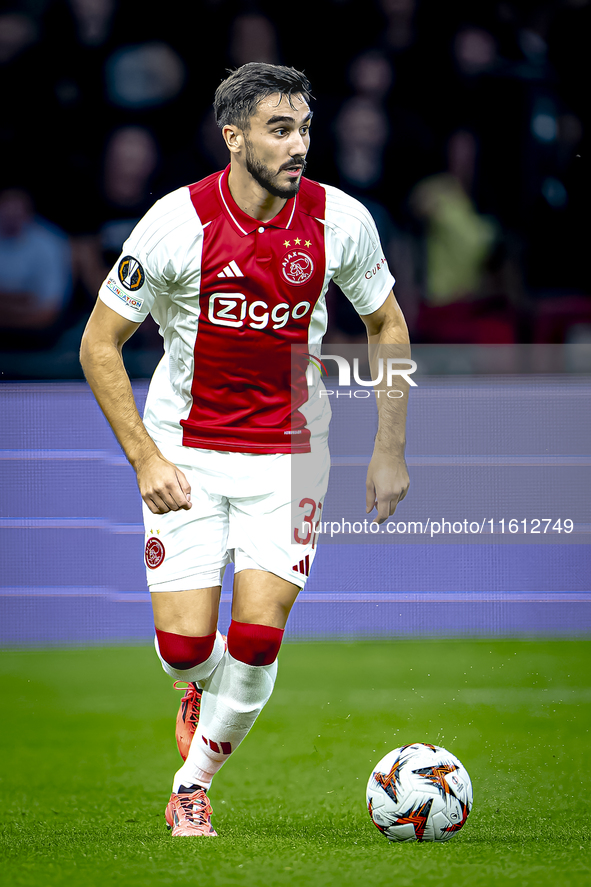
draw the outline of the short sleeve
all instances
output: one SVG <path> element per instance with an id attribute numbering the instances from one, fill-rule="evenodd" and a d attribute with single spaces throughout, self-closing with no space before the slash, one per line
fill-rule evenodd
<path id="1" fill-rule="evenodd" d="M 159 200 L 138 223 L 124 244 L 120 255 L 99 290 L 99 298 L 107 305 L 126 319 L 140 323 L 149 314 L 157 298 L 167 293 L 180 274 L 186 249 L 183 236 L 188 216 L 196 227 L 198 220 L 191 206 L 188 189 L 182 188 Z"/>
<path id="2" fill-rule="evenodd" d="M 394 284 L 395 280 L 389 269 L 374 220 L 363 204 L 338 190 L 327 186 L 326 224 L 332 228 L 341 246 L 340 266 L 334 275 L 334 279 L 360 315 L 368 315 L 375 311 L 383 304 Z"/>

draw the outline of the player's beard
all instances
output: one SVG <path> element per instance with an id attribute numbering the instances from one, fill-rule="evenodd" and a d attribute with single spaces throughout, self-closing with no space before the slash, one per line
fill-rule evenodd
<path id="1" fill-rule="evenodd" d="M 269 167 L 257 158 L 249 139 L 245 136 L 245 142 L 246 152 L 245 157 L 247 170 L 259 185 L 269 192 L 273 196 L 285 199 L 289 199 L 298 193 L 300 187 L 301 179 L 306 167 L 306 162 L 304 158 L 300 156 L 292 158 L 290 165 L 295 165 L 302 166 L 302 171 L 300 176 L 296 179 L 287 187 L 282 188 L 277 186 L 275 182 L 276 176 Z"/>

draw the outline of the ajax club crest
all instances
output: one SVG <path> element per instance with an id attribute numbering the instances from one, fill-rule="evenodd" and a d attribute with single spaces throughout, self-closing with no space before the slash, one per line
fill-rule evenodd
<path id="1" fill-rule="evenodd" d="M 149 569 L 155 569 L 161 565 L 165 557 L 165 550 L 161 540 L 154 536 L 152 536 L 146 541 L 145 554 L 145 560 L 146 564 Z"/>
<path id="2" fill-rule="evenodd" d="M 306 251 L 298 249 L 293 249 L 286 254 L 282 262 L 282 271 L 285 278 L 291 285 L 301 285 L 309 281 L 314 272 L 314 263 L 310 254 Z"/>

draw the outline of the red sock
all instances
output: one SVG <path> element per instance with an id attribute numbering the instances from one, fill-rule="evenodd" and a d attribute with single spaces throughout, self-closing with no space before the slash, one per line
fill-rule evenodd
<path id="1" fill-rule="evenodd" d="M 228 632 L 228 651 L 236 659 L 246 664 L 257 666 L 264 666 L 272 664 L 277 657 L 282 641 L 284 630 L 264 625 L 243 623 L 232 620 Z"/>
<path id="2" fill-rule="evenodd" d="M 189 637 L 162 631 L 156 628 L 156 632 L 160 654 L 165 661 L 175 669 L 184 670 L 191 668 L 206 661 L 212 653 L 216 637 L 216 633 L 207 636 L 195 637 Z"/>

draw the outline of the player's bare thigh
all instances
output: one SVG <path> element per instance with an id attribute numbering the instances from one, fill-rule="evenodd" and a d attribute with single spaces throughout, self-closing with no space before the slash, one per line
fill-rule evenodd
<path id="1" fill-rule="evenodd" d="M 217 628 L 221 586 L 217 586 L 183 591 L 155 592 L 151 593 L 155 627 L 162 631 L 169 632 L 189 637 L 203 637 L 214 633 Z"/>
<path id="2" fill-rule="evenodd" d="M 269 572 L 247 569 L 235 574 L 232 608 L 232 618 L 240 622 L 267 625 L 283 629 L 293 605 L 300 591 L 299 587 Z M 167 592 L 151 592 L 155 626 L 160 630 L 191 637 L 205 636 L 214 633 L 217 627 L 221 586 L 209 588 Z"/>
<path id="3" fill-rule="evenodd" d="M 299 587 L 272 573 L 253 569 L 245 569 L 235 574 L 232 607 L 232 618 L 239 622 L 271 626 L 282 629 L 284 628 L 291 609 L 300 591 Z"/>

